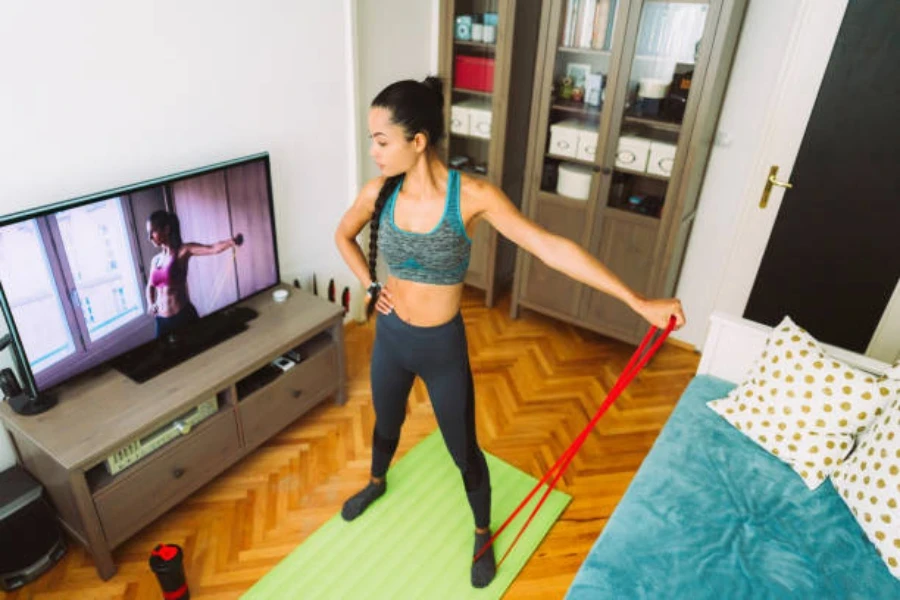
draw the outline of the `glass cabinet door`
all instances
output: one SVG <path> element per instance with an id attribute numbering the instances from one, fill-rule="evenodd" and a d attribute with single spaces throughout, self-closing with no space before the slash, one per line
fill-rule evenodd
<path id="1" fill-rule="evenodd" d="M 448 134 L 448 165 L 470 174 L 489 177 L 493 103 L 495 90 L 497 41 L 500 29 L 506 25 L 500 22 L 498 7 L 500 0 L 454 0 L 453 7 L 452 78 L 450 105 L 450 122 Z"/>
<path id="2" fill-rule="evenodd" d="M 541 174 L 541 191 L 571 200 L 587 201 L 594 186 L 594 180 L 598 168 L 597 153 L 601 120 L 606 99 L 606 84 L 613 62 L 612 39 L 619 20 L 620 6 L 628 3 L 618 0 L 563 0 L 555 7 L 558 12 L 558 33 L 545 69 L 552 69 L 552 85 L 549 107 L 547 141 Z"/>
<path id="3" fill-rule="evenodd" d="M 645 0 L 640 9 L 640 16 L 631 63 L 620 72 L 620 85 L 625 87 L 620 126 L 608 142 L 615 147 L 611 182 L 606 203 L 608 207 L 656 218 L 661 216 L 674 164 L 694 72 L 709 11 L 709 3 L 702 1 L 683 1 Z"/>

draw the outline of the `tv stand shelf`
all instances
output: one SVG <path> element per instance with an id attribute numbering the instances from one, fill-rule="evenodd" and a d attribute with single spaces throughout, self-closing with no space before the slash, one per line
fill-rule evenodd
<path id="1" fill-rule="evenodd" d="M 333 396 L 338 405 L 346 401 L 342 307 L 299 290 L 293 290 L 286 303 L 275 303 L 269 294 L 261 294 L 242 304 L 260 315 L 246 324 L 248 329 L 139 385 L 113 368 L 96 370 L 56 388 L 60 404 L 37 417 L 17 415 L 3 402 L 0 415 L 15 444 L 22 465 L 43 484 L 54 503 L 63 526 L 92 553 L 100 577 L 108 580 L 116 571 L 111 551 L 316 405 Z M 113 476 L 106 468 L 106 458 L 120 448 L 175 421 L 202 402 L 215 397 L 218 409 L 199 424 Z M 288 371 L 273 372 L 266 366 L 288 352 L 302 359 Z"/>

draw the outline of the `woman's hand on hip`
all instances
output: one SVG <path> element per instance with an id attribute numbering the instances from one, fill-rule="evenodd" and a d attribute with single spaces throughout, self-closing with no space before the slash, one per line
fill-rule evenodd
<path id="1" fill-rule="evenodd" d="M 375 309 L 379 312 L 386 315 L 391 313 L 393 310 L 393 299 L 389 289 L 385 286 L 382 286 L 379 291 L 378 298 L 375 305 Z"/>
<path id="2" fill-rule="evenodd" d="M 668 325 L 671 316 L 674 316 L 676 320 L 674 330 L 680 329 L 685 324 L 685 318 L 681 304 L 678 299 L 650 299 L 641 301 L 636 310 L 639 314 L 651 324 L 661 329 L 665 329 Z"/>

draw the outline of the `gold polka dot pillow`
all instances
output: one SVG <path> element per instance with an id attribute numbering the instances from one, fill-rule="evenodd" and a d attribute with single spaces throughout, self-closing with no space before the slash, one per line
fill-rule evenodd
<path id="1" fill-rule="evenodd" d="M 881 412 L 895 391 L 881 380 L 828 355 L 817 341 L 786 316 L 769 336 L 764 350 L 742 383 L 725 398 L 708 402 L 708 406 L 748 437 L 792 467 L 801 477 L 809 489 L 817 488 L 846 457 L 854 446 L 857 435 L 866 429 Z"/>
<path id="2" fill-rule="evenodd" d="M 874 545 L 894 576 L 900 578 L 900 398 L 897 398 L 871 428 L 859 437 L 859 445 L 847 460 L 832 473 L 832 484 L 854 515 L 869 539 Z"/>

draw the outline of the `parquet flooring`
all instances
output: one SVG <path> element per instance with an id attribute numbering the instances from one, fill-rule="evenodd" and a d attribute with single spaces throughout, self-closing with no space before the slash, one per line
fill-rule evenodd
<path id="1" fill-rule="evenodd" d="M 73 543 L 64 559 L 36 582 L 0 598 L 8 600 L 117 599 L 160 599 L 160 588 L 146 561 L 157 542 L 176 543 L 184 548 L 191 595 L 195 599 L 237 598 L 317 528 L 339 511 L 343 500 L 364 485 L 368 476 L 373 413 L 370 396 L 368 364 L 375 326 L 350 324 L 346 336 L 350 401 L 341 408 L 328 402 L 313 410 L 123 545 L 114 554 L 119 571 L 108 583 L 98 578 L 90 555 Z M 508 318 L 509 299 L 502 299 L 494 309 L 485 309 L 481 292 L 466 290 L 463 305 L 476 391 L 478 437 L 484 449 L 538 478 L 542 476 L 591 418 L 635 348 L 525 310 L 518 320 Z M 698 365 L 698 354 L 667 343 L 600 421 L 558 485 L 574 499 L 508 591 L 509 599 L 562 599 L 578 568 L 632 479 Z M 423 383 L 415 382 L 396 460 L 437 427 Z"/>

